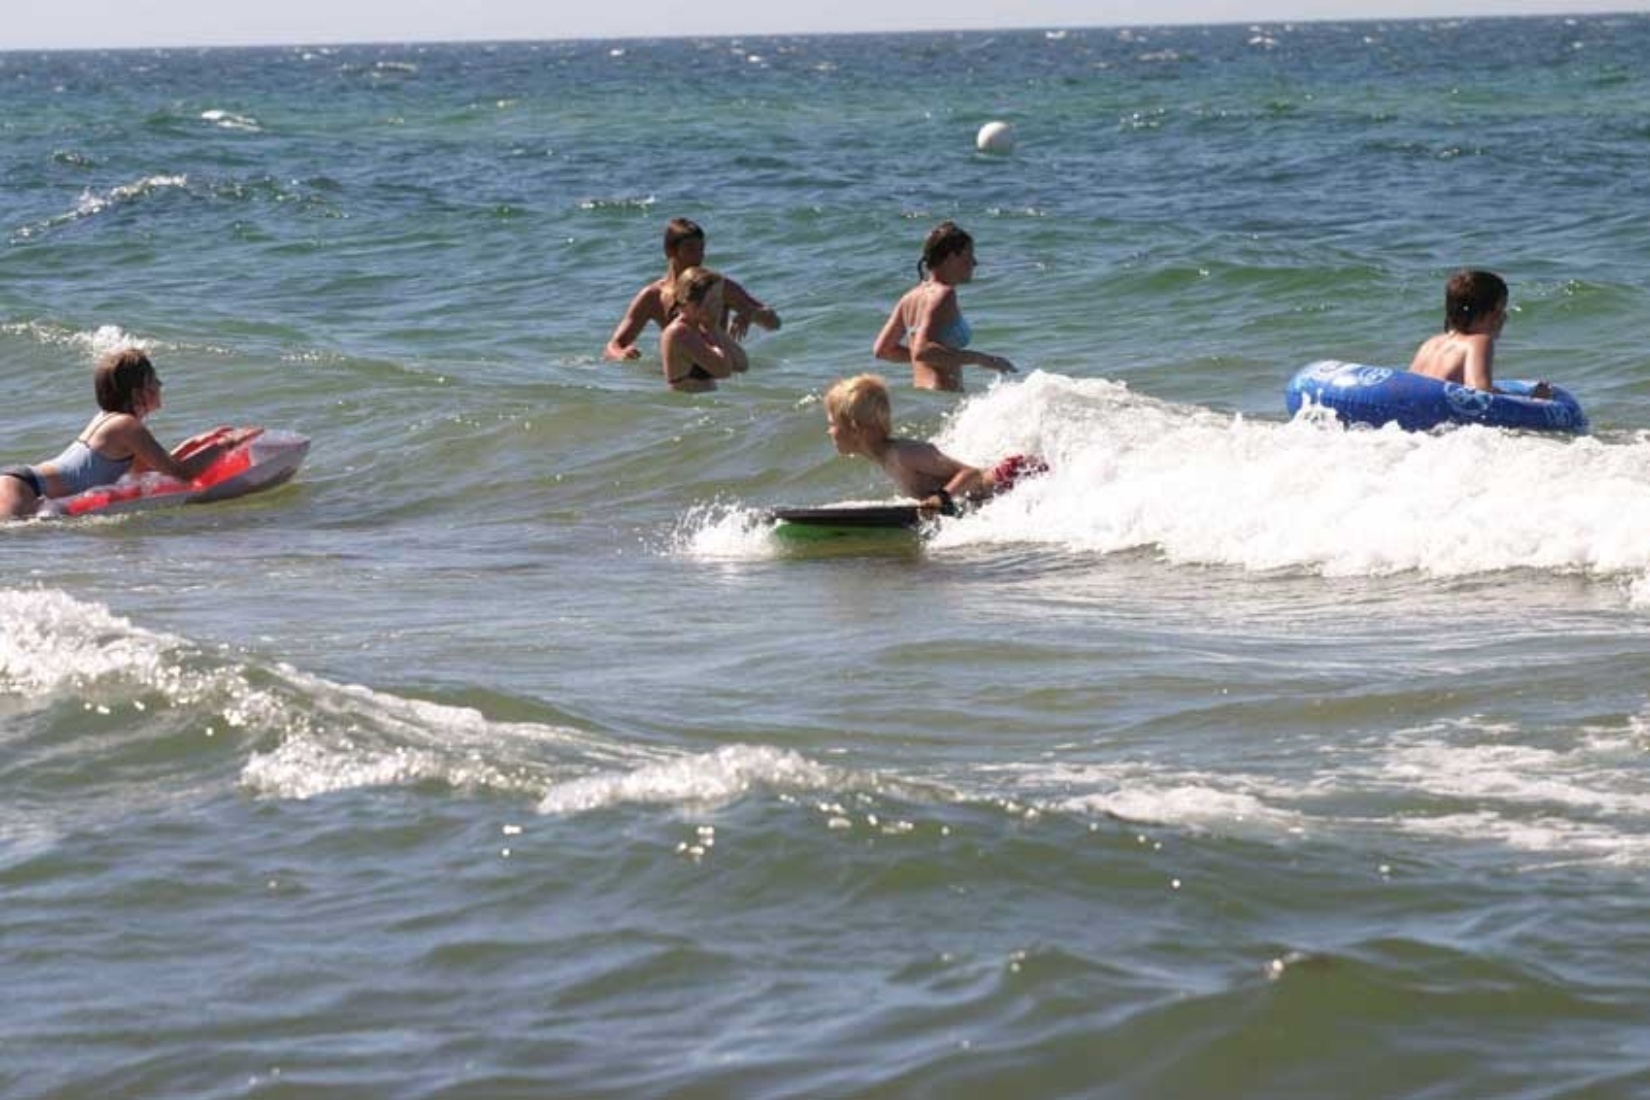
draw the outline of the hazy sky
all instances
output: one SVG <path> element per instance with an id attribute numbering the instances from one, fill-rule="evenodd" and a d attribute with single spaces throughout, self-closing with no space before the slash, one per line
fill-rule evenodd
<path id="1" fill-rule="evenodd" d="M 0 27 L 0 49 L 69 48 L 162 45 L 387 42 L 442 40 L 538 39 L 992 28 L 1008 26 L 1051 28 L 1177 22 L 1233 22 L 1500 14 L 1581 13 L 1609 10 L 1647 10 L 1650 0 L 1163 0 L 1149 4 L 1133 0 L 833 0 L 818 4 L 789 0 L 363 0 L 6 0 Z"/>

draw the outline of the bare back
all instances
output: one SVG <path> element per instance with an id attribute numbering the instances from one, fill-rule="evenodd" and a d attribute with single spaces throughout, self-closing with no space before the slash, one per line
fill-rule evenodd
<path id="1" fill-rule="evenodd" d="M 1414 373 L 1483 390 L 1493 390 L 1493 336 L 1487 333 L 1466 333 L 1447 331 L 1428 338 L 1416 352 L 1409 369 Z"/>
<path id="2" fill-rule="evenodd" d="M 929 497 L 944 487 L 961 471 L 968 468 L 946 455 L 931 443 L 904 439 L 889 439 L 886 447 L 876 460 L 884 471 L 906 495 L 919 499 Z"/>

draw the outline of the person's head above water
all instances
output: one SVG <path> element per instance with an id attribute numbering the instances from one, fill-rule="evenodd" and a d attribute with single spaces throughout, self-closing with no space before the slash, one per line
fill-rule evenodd
<path id="1" fill-rule="evenodd" d="M 1489 271 L 1472 269 L 1464 269 L 1452 275 L 1446 285 L 1446 331 L 1470 333 L 1485 319 L 1497 311 L 1505 309 L 1509 295 L 1507 284 L 1501 277 Z"/>
<path id="2" fill-rule="evenodd" d="M 892 434 L 891 400 L 886 382 L 880 375 L 866 373 L 838 381 L 829 388 L 824 399 L 828 419 L 832 424 L 849 427 L 877 438 L 882 438 Z"/>
<path id="3" fill-rule="evenodd" d="M 125 347 L 108 352 L 100 357 L 94 369 L 94 392 L 98 406 L 105 412 L 135 414 L 145 389 L 152 384 L 158 388 L 159 380 L 152 362 L 142 350 L 135 347 Z"/>
<path id="4" fill-rule="evenodd" d="M 921 258 L 918 264 L 919 279 L 935 269 L 951 256 L 972 249 L 974 242 L 972 236 L 955 223 L 947 220 L 934 227 L 925 239 Z"/>
<path id="5" fill-rule="evenodd" d="M 705 243 L 705 232 L 697 223 L 685 218 L 673 218 L 666 226 L 663 245 L 667 260 L 680 263 L 684 267 L 695 266 L 702 263 Z"/>

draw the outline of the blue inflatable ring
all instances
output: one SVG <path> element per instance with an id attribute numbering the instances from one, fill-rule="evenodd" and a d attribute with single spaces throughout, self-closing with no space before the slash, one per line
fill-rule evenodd
<path id="1" fill-rule="evenodd" d="M 1497 381 L 1497 394 L 1392 368 L 1363 365 L 1324 359 L 1299 369 L 1286 388 L 1286 403 L 1292 416 L 1306 403 L 1328 407 L 1345 423 L 1377 426 L 1395 422 L 1404 430 L 1425 430 L 1447 423 L 1473 424 L 1538 431 L 1585 433 L 1589 424 L 1577 400 L 1555 384 L 1550 401 L 1528 396 L 1536 383 L 1525 381 Z"/>

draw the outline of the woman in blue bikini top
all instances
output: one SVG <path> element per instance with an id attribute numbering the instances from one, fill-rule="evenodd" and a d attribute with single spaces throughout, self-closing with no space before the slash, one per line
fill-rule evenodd
<path id="1" fill-rule="evenodd" d="M 962 391 L 962 368 L 970 364 L 1003 373 L 1015 373 L 1015 367 L 1007 359 L 967 349 L 973 333 L 958 304 L 955 286 L 971 281 L 976 265 L 972 236 L 949 220 L 932 229 L 925 242 L 922 257 L 918 264 L 919 283 L 899 299 L 873 346 L 877 359 L 911 365 L 916 388 Z"/>
<path id="2" fill-rule="evenodd" d="M 225 432 L 218 440 L 180 460 L 165 449 L 144 424 L 145 417 L 161 408 L 161 383 L 149 358 L 138 348 L 123 348 L 101 357 L 94 371 L 94 393 L 102 410 L 57 458 L 34 465 L 11 466 L 0 470 L 0 519 L 33 516 L 43 499 L 71 496 L 95 486 L 112 484 L 127 473 L 154 470 L 182 480 L 193 479 L 224 451 L 240 442 L 245 433 Z"/>

